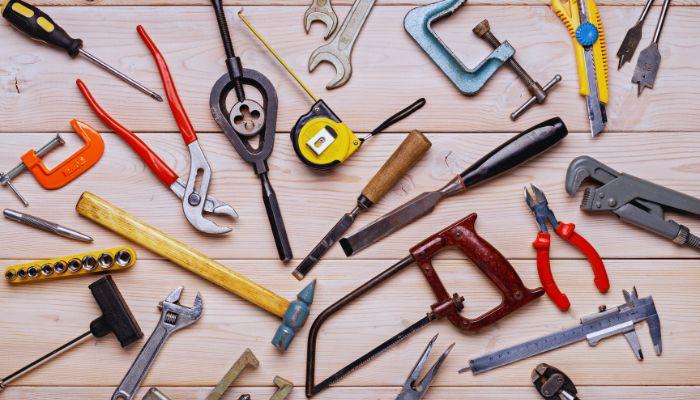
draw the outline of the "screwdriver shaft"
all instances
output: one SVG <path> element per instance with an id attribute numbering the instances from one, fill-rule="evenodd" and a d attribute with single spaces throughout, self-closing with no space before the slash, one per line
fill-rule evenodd
<path id="1" fill-rule="evenodd" d="M 155 92 L 149 89 L 140 83 L 129 77 L 103 61 L 86 51 L 82 48 L 79 49 L 79 54 L 83 56 L 87 59 L 119 78 L 133 87 L 146 94 L 157 101 L 162 102 L 163 98 Z"/>

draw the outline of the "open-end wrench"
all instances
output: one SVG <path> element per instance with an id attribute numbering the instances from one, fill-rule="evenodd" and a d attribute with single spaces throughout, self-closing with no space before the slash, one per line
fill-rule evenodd
<path id="1" fill-rule="evenodd" d="M 343 22 L 342 26 L 336 33 L 331 42 L 320 47 L 313 51 L 309 59 L 308 69 L 311 73 L 321 62 L 325 61 L 333 64 L 336 70 L 336 75 L 326 86 L 327 89 L 333 89 L 344 85 L 350 78 L 352 73 L 351 60 L 352 49 L 355 42 L 376 1 L 377 0 L 355 0 L 354 4 Z"/>
<path id="2" fill-rule="evenodd" d="M 182 306 L 178 303 L 184 287 L 180 286 L 172 291 L 158 307 L 163 311 L 158 324 L 111 398 L 113 400 L 131 400 L 136 394 L 142 382 L 168 337 L 174 332 L 188 326 L 197 321 L 201 317 L 203 306 L 201 295 L 197 293 L 192 309 Z"/>
<path id="3" fill-rule="evenodd" d="M 314 21 L 319 21 L 323 22 L 326 28 L 324 39 L 327 39 L 335 30 L 337 26 L 338 20 L 337 16 L 333 8 L 330 0 L 313 0 L 312 3 L 306 11 L 304 17 L 305 29 L 307 33 L 309 33 L 311 26 Z"/>

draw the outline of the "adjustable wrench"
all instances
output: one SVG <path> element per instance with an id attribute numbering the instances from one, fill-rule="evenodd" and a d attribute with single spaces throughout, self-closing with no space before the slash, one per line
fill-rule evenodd
<path id="1" fill-rule="evenodd" d="M 326 30 L 323 38 L 326 39 L 333 33 L 337 26 L 338 19 L 336 14 L 332 7 L 331 0 L 313 0 L 312 3 L 306 11 L 304 16 L 305 28 L 306 32 L 309 33 L 311 26 L 314 21 L 322 21 L 326 27 Z"/>
<path id="2" fill-rule="evenodd" d="M 158 307 L 163 311 L 158 324 L 111 398 L 113 400 L 131 400 L 136 394 L 142 382 L 164 344 L 172 333 L 190 325 L 195 322 L 201 317 L 203 306 L 201 295 L 197 293 L 192 309 L 182 306 L 178 303 L 184 287 L 180 286 L 172 291 Z"/>
<path id="3" fill-rule="evenodd" d="M 377 0 L 356 0 L 345 19 L 341 27 L 336 33 L 331 42 L 320 47 L 313 51 L 309 59 L 308 69 L 311 73 L 321 62 L 325 61 L 333 64 L 336 70 L 336 75 L 326 86 L 327 89 L 333 89 L 344 85 L 350 78 L 352 73 L 351 60 L 351 54 L 353 46 L 376 1 Z"/>

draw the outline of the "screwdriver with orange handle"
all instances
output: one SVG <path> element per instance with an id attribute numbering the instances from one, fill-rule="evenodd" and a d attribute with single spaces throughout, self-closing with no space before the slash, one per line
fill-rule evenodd
<path id="1" fill-rule="evenodd" d="M 162 97 L 153 91 L 109 65 L 83 49 L 83 40 L 72 38 L 65 30 L 58 25 L 45 13 L 36 7 L 22 0 L 4 0 L 0 6 L 3 17 L 19 30 L 35 40 L 64 49 L 73 58 L 81 55 L 125 82 L 156 100 L 162 102 Z"/>

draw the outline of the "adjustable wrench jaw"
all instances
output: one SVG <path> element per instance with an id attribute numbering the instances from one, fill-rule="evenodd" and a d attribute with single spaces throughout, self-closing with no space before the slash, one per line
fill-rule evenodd
<path id="1" fill-rule="evenodd" d="M 230 232 L 232 228 L 220 226 L 212 221 L 207 219 L 203 215 L 208 191 L 212 173 L 211 168 L 197 140 L 188 144 L 188 148 L 190 153 L 190 171 L 189 176 L 182 199 L 183 209 L 185 215 L 188 221 L 199 231 L 210 234 L 224 234 Z M 197 188 L 197 181 L 200 175 L 202 180 Z"/>
<path id="2" fill-rule="evenodd" d="M 176 331 L 190 325 L 200 319 L 203 311 L 203 301 L 199 291 L 196 296 L 192 307 L 186 307 L 178 304 L 184 287 L 180 286 L 172 291 L 163 302 L 159 303 L 159 308 L 162 312 L 161 319 L 159 325 L 163 326 L 170 332 Z"/>

